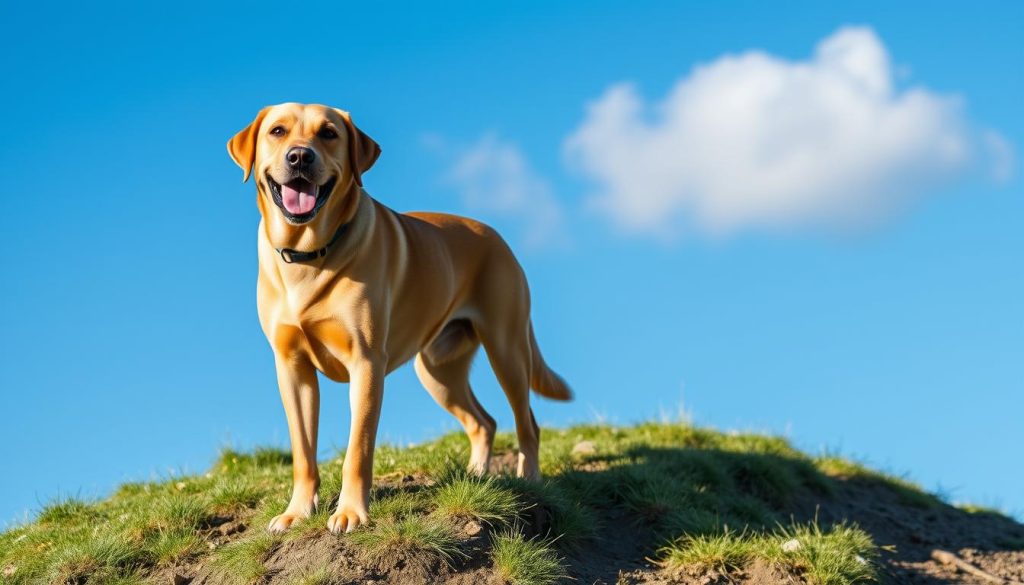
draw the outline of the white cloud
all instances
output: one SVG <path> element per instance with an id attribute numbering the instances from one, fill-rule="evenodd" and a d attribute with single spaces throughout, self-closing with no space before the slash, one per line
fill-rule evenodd
<path id="1" fill-rule="evenodd" d="M 512 219 L 523 225 L 523 239 L 526 246 L 537 248 L 564 240 L 562 209 L 554 197 L 549 182 L 535 172 L 519 149 L 489 133 L 471 146 L 459 152 L 445 179 L 459 191 L 464 205 L 471 212 Z"/>
<path id="2" fill-rule="evenodd" d="M 588 107 L 585 121 L 565 140 L 567 159 L 600 187 L 589 201 L 622 229 L 673 236 L 682 224 L 715 234 L 727 234 L 746 228 L 776 229 L 805 226 L 854 226 L 875 221 L 928 190 L 957 178 L 992 154 L 991 175 L 1006 179 L 1012 167 L 1012 150 L 996 133 L 976 130 L 967 122 L 959 99 L 920 88 L 896 89 L 893 83 L 895 73 L 885 46 L 870 28 L 847 27 L 822 40 L 809 60 L 790 61 L 758 51 L 723 56 L 679 80 L 663 101 L 649 106 L 630 83 L 614 85 Z"/>
<path id="3" fill-rule="evenodd" d="M 997 183 L 1006 183 L 1011 179 L 1014 173 L 1015 159 L 1012 145 L 1004 138 L 994 131 L 988 130 L 980 134 L 990 162 L 990 178 Z"/>

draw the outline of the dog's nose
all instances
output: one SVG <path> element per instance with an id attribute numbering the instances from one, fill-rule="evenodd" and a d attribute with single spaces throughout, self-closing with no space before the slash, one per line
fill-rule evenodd
<path id="1" fill-rule="evenodd" d="M 286 160 L 289 166 L 294 169 L 301 169 L 309 166 L 315 161 L 315 153 L 312 149 L 305 147 L 293 147 L 287 151 Z"/>

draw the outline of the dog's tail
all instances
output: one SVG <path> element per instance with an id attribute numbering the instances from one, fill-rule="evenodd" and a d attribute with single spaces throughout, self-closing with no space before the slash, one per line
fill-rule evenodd
<path id="1" fill-rule="evenodd" d="M 546 363 L 541 354 L 533 330 L 532 322 L 529 327 L 529 334 L 532 356 L 531 360 L 532 364 L 530 380 L 530 386 L 537 393 L 547 398 L 562 401 L 568 401 L 573 399 L 573 392 L 563 378 L 553 371 Z"/>

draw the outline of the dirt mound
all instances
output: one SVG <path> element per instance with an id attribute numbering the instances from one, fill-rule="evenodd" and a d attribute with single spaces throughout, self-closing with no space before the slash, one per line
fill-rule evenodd
<path id="1" fill-rule="evenodd" d="M 1010 583 L 1024 581 L 1024 525 L 996 512 L 952 506 L 909 483 L 840 458 L 807 456 L 777 437 L 717 432 L 684 425 L 649 424 L 632 427 L 585 426 L 545 432 L 542 464 L 548 479 L 543 483 L 524 482 L 508 475 L 516 459 L 510 435 L 500 435 L 490 477 L 478 478 L 459 471 L 467 456 L 464 438 L 454 434 L 414 448 L 380 447 L 377 456 L 377 477 L 371 501 L 372 525 L 339 537 L 326 532 L 326 521 L 341 486 L 337 484 L 342 456 L 322 464 L 321 509 L 283 536 L 267 534 L 264 526 L 287 502 L 291 461 L 287 453 L 265 448 L 251 453 L 225 452 L 208 474 L 126 486 L 102 502 L 62 500 L 43 508 L 34 522 L 0 534 L 0 583 L 111 583 L 328 585 L 353 583 L 542 585 L 558 583 L 605 584 L 821 583 L 831 585 L 876 580 L 893 583 Z"/>
<path id="2" fill-rule="evenodd" d="M 806 495 L 786 505 L 793 521 L 822 523 L 851 521 L 869 533 L 880 549 L 880 581 L 886 583 L 993 585 L 996 581 L 933 558 L 935 551 L 949 551 L 965 563 L 1007 583 L 1024 582 L 1024 529 L 1024 525 L 995 512 L 963 510 L 881 478 L 835 476 L 836 488 L 829 494 Z M 488 557 L 492 535 L 501 529 L 466 517 L 459 546 L 463 554 L 450 563 L 409 550 L 397 549 L 376 557 L 323 530 L 283 542 L 269 553 L 266 562 L 267 571 L 260 583 L 301 583 L 327 566 L 331 571 L 312 583 L 369 583 L 479 585 L 509 583 L 494 568 Z M 560 549 L 570 581 L 597 585 L 742 583 L 754 585 L 808 583 L 802 574 L 757 559 L 736 571 L 704 567 L 670 568 L 654 560 L 661 535 L 656 528 L 619 508 L 597 509 L 599 533 L 588 539 L 585 546 Z M 216 565 L 201 562 L 180 565 L 164 572 L 156 581 L 210 585 L 226 581 Z M 541 501 L 530 502 L 523 522 L 515 528 L 529 539 L 550 536 L 552 517 L 559 513 Z M 406 476 L 404 482 L 389 484 L 410 492 L 431 486 L 430 478 Z M 233 526 L 225 537 L 212 540 L 221 546 L 245 537 L 245 531 Z M 496 457 L 497 468 L 514 468 L 515 452 L 509 451 Z"/>

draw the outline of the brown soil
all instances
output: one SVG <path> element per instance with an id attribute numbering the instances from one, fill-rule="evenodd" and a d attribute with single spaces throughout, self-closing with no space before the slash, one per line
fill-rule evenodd
<path id="1" fill-rule="evenodd" d="M 789 502 L 779 513 L 801 522 L 816 518 L 824 525 L 848 519 L 867 531 L 882 548 L 881 561 L 883 583 L 948 584 L 956 583 L 992 585 L 989 581 L 933 559 L 934 549 L 949 551 L 975 567 L 1002 579 L 1006 585 L 1024 580 L 1024 525 L 998 514 L 970 513 L 937 501 L 928 505 L 910 498 L 881 481 L 858 477 L 838 480 L 838 489 L 830 495 L 807 496 L 803 501 Z M 491 527 L 467 520 L 461 547 L 466 556 L 449 566 L 426 555 L 400 551 L 378 558 L 368 558 L 343 538 L 332 536 L 325 530 L 286 540 L 271 551 L 265 565 L 270 569 L 262 583 L 286 585 L 307 571 L 330 567 L 335 575 L 330 584 L 416 584 L 487 585 L 504 583 L 493 571 L 487 553 Z M 582 585 L 686 584 L 701 585 L 736 583 L 756 585 L 805 583 L 802 577 L 756 562 L 742 573 L 725 575 L 712 571 L 673 571 L 658 566 L 650 560 L 662 542 L 652 530 L 619 510 L 599 510 L 601 536 L 574 550 L 561 550 L 574 583 Z M 207 585 L 219 583 L 207 559 L 164 570 L 152 576 L 157 583 Z M 219 547 L 263 528 L 247 524 L 249 518 L 221 518 L 205 537 L 211 548 Z M 527 534 L 546 533 L 546 513 L 539 505 L 524 528 Z M 422 476 L 407 476 L 384 481 L 402 489 L 418 489 L 430 481 Z M 512 468 L 516 459 L 511 453 L 495 457 L 500 467 Z"/>

